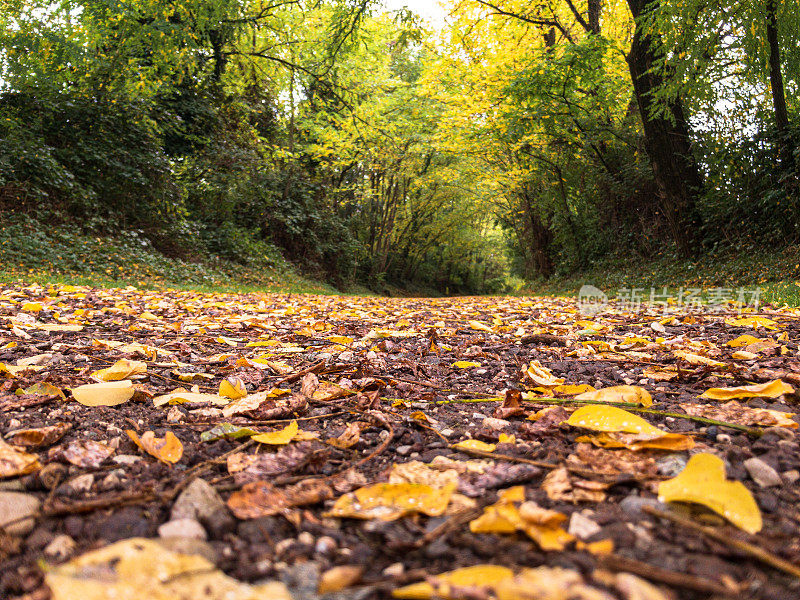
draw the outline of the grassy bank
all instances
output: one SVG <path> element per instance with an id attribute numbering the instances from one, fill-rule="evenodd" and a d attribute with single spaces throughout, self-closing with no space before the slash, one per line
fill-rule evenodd
<path id="1" fill-rule="evenodd" d="M 707 299 L 721 290 L 733 290 L 734 296 L 738 288 L 748 291 L 760 289 L 760 301 L 779 305 L 800 306 L 800 246 L 791 246 L 781 250 L 771 251 L 749 248 L 707 254 L 696 260 L 679 259 L 673 256 L 665 256 L 647 261 L 620 258 L 598 262 L 582 272 L 529 282 L 520 292 L 541 295 L 560 295 L 575 296 L 584 284 L 596 286 L 611 297 L 626 294 L 626 290 L 639 289 L 641 294 L 648 296 L 652 287 L 659 295 L 665 286 L 670 294 L 677 295 L 681 287 L 703 290 L 702 296 Z"/>
<path id="2" fill-rule="evenodd" d="M 90 236 L 69 231 L 62 227 L 52 228 L 29 219 L 16 219 L 12 222 L 0 223 L 0 282 L 44 283 L 48 282 L 113 287 L 132 285 L 144 289 L 191 289 L 196 291 L 303 293 L 334 294 L 339 292 L 329 285 L 303 276 L 287 263 L 273 257 L 255 258 L 252 265 L 243 265 L 199 252 L 185 258 L 168 257 L 156 250 L 147 239 L 128 231 L 111 237 Z"/>

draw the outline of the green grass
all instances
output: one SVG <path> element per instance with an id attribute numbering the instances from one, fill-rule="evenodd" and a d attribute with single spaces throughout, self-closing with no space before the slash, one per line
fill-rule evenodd
<path id="1" fill-rule="evenodd" d="M 576 296 L 581 286 L 587 284 L 596 286 L 612 297 L 617 296 L 619 290 L 636 288 L 643 289 L 646 296 L 653 287 L 658 294 L 666 285 L 670 293 L 677 295 L 679 288 L 701 288 L 705 297 L 709 297 L 715 288 L 742 288 L 746 290 L 761 289 L 760 301 L 778 306 L 788 305 L 796 308 L 800 305 L 800 247 L 793 246 L 772 251 L 761 248 L 747 248 L 707 254 L 696 260 L 679 259 L 673 256 L 666 256 L 648 261 L 621 258 L 599 261 L 583 272 L 566 275 L 557 275 L 549 279 L 530 282 L 521 290 L 521 294 Z"/>
<path id="2" fill-rule="evenodd" d="M 16 218 L 0 225 L 0 283 L 61 283 L 102 287 L 123 287 L 131 285 L 143 289 L 182 289 L 206 292 L 251 292 L 337 294 L 338 290 L 329 285 L 304 277 L 283 261 L 268 258 L 249 266 L 227 261 L 208 255 L 199 254 L 190 260 L 167 257 L 156 250 L 146 239 L 128 232 L 114 237 L 97 237 L 70 231 L 63 227 L 51 228 L 27 218 Z"/>

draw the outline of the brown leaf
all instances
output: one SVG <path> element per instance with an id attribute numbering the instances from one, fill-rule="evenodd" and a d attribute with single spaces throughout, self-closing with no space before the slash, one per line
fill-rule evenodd
<path id="1" fill-rule="evenodd" d="M 329 483 L 320 479 L 309 479 L 285 488 L 278 488 L 266 481 L 257 481 L 247 484 L 240 490 L 233 493 L 227 501 L 228 506 L 236 517 L 244 520 L 275 515 L 288 508 L 319 503 L 334 498 L 334 492 Z"/>
<path id="2" fill-rule="evenodd" d="M 134 430 L 126 430 L 126 432 L 133 442 L 141 449 L 145 451 L 161 461 L 168 464 L 178 462 L 182 456 L 183 452 L 183 446 L 179 439 L 172 432 L 167 431 L 164 438 L 156 438 L 154 432 L 150 431 L 145 432 L 140 438 Z"/>
<path id="3" fill-rule="evenodd" d="M 36 447 L 40 446 L 51 445 L 63 437 L 73 426 L 69 423 L 62 422 L 49 426 L 36 428 L 16 430 L 6 435 L 6 439 L 15 445 L 27 447 Z"/>
<path id="4" fill-rule="evenodd" d="M 571 476 L 566 468 L 562 467 L 550 472 L 545 478 L 541 486 L 552 501 L 566 501 L 575 503 L 584 501 L 589 502 L 601 502 L 605 500 L 606 494 L 604 490 L 608 488 L 609 484 L 590 481 Z"/>
<path id="5" fill-rule="evenodd" d="M 11 445 L 0 439 L 0 478 L 15 477 L 31 473 L 41 468 L 41 466 L 36 455 L 26 452 Z"/>
<path id="6" fill-rule="evenodd" d="M 357 422 L 351 422 L 346 427 L 344 431 L 337 437 L 326 440 L 326 443 L 340 449 L 349 449 L 360 441 L 360 437 L 361 425 Z"/>
<path id="7" fill-rule="evenodd" d="M 51 450 L 50 457 L 62 459 L 76 466 L 84 468 L 97 468 L 109 457 L 115 452 L 115 449 L 107 443 L 88 439 L 83 439 L 70 442 L 65 448 L 55 448 Z"/>
<path id="8" fill-rule="evenodd" d="M 254 454 L 236 453 L 228 457 L 227 462 L 228 471 L 235 476 L 236 482 L 240 484 L 257 481 L 294 471 L 308 464 L 314 460 L 323 460 L 328 452 L 320 448 L 319 444 L 312 442 L 302 442 L 281 448 L 278 452 Z"/>
<path id="9" fill-rule="evenodd" d="M 507 419 L 513 416 L 520 416 L 524 414 L 524 409 L 521 407 L 520 402 L 522 398 L 520 390 L 511 389 L 506 390 L 503 402 L 501 406 L 497 407 L 493 414 L 494 417 L 502 419 Z"/>

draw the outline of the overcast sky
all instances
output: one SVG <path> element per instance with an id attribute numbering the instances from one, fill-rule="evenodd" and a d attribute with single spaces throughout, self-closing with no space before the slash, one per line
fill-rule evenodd
<path id="1" fill-rule="evenodd" d="M 395 10 L 406 6 L 421 16 L 432 24 L 441 23 L 444 21 L 445 12 L 440 5 L 438 0 L 383 0 L 385 7 L 389 10 Z"/>

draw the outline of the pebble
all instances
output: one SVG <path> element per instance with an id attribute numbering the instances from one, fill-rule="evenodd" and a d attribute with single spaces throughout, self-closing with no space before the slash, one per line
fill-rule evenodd
<path id="1" fill-rule="evenodd" d="M 112 458 L 112 462 L 122 465 L 131 465 L 141 460 L 141 457 L 135 455 L 121 454 Z"/>
<path id="2" fill-rule="evenodd" d="M 396 453 L 402 456 L 406 456 L 410 453 L 412 449 L 412 445 L 401 445 L 396 448 Z"/>
<path id="3" fill-rule="evenodd" d="M 453 430 L 449 428 L 445 428 L 439 432 L 442 436 L 446 437 L 450 437 L 454 435 L 455 434 L 454 430 Z"/>
<path id="4" fill-rule="evenodd" d="M 168 412 L 166 417 L 167 423 L 178 423 L 182 421 L 185 417 L 183 413 L 177 406 L 173 406 Z"/>
<path id="5" fill-rule="evenodd" d="M 314 536 L 310 532 L 304 531 L 297 536 L 297 541 L 301 544 L 311 546 L 314 544 L 315 540 Z"/>
<path id="6" fill-rule="evenodd" d="M 178 497 L 173 505 L 171 512 L 171 519 L 196 519 L 200 520 L 211 517 L 216 511 L 227 508 L 217 491 L 207 482 L 203 478 L 198 478 L 188 485 Z"/>
<path id="7" fill-rule="evenodd" d="M 665 508 L 664 504 L 653 498 L 645 498 L 640 496 L 630 495 L 625 498 L 620 502 L 619 507 L 627 517 L 633 517 L 637 519 L 644 517 L 645 513 L 642 512 L 642 508 L 646 506 L 652 507 L 661 510 Z"/>
<path id="8" fill-rule="evenodd" d="M 0 526 L 13 521 L 15 522 L 3 527 L 8 534 L 20 536 L 28 534 L 33 530 L 35 522 L 33 518 L 29 518 L 37 512 L 42 503 L 33 495 L 9 491 L 0 491 Z"/>
<path id="9" fill-rule="evenodd" d="M 678 454 L 671 454 L 656 461 L 656 464 L 659 474 L 670 477 L 675 477 L 683 470 L 687 463 L 687 459 L 685 456 Z"/>
<path id="10" fill-rule="evenodd" d="M 73 553 L 76 547 L 76 543 L 73 538 L 68 535 L 61 534 L 55 537 L 44 549 L 44 555 L 50 559 L 59 560 L 64 560 L 70 557 Z"/>
<path id="11" fill-rule="evenodd" d="M 100 483 L 100 487 L 105 490 L 113 489 L 119 487 L 125 478 L 125 474 L 124 470 L 120 469 L 115 469 L 107 474 Z"/>
<path id="12" fill-rule="evenodd" d="M 63 487 L 68 494 L 78 495 L 85 494 L 91 490 L 95 480 L 94 474 L 88 473 L 87 474 L 83 474 L 73 478 L 66 482 Z"/>
<path id="13" fill-rule="evenodd" d="M 510 426 L 510 422 L 506 420 L 492 417 L 487 417 L 483 419 L 483 427 L 487 428 L 493 431 L 498 431 L 506 429 Z"/>
<path id="14" fill-rule="evenodd" d="M 188 518 L 174 519 L 167 522 L 158 527 L 158 531 L 159 537 L 163 538 L 180 537 L 205 540 L 207 536 L 206 532 L 202 525 L 196 520 Z"/>
<path id="15" fill-rule="evenodd" d="M 479 420 L 483 420 L 487 418 L 485 414 L 476 412 L 474 412 L 471 417 L 472 419 Z"/>
<path id="16" fill-rule="evenodd" d="M 597 523 L 585 515 L 581 512 L 574 512 L 571 516 L 567 532 L 576 537 L 584 540 L 599 532 L 601 528 Z"/>
<path id="17" fill-rule="evenodd" d="M 316 541 L 315 548 L 316 553 L 325 555 L 333 552 L 337 547 L 337 543 L 335 539 L 329 536 L 322 536 Z"/>
<path id="18" fill-rule="evenodd" d="M 405 568 L 402 562 L 398 562 L 390 565 L 383 570 L 382 574 L 387 577 L 397 577 L 403 575 L 405 571 Z"/>
<path id="19" fill-rule="evenodd" d="M 788 485 L 792 485 L 796 483 L 800 478 L 800 471 L 796 470 L 790 470 L 782 473 L 782 477 Z"/>
<path id="20" fill-rule="evenodd" d="M 782 481 L 778 472 L 765 462 L 758 458 L 751 458 L 744 461 L 744 465 L 753 480 L 762 488 L 782 485 Z"/>

